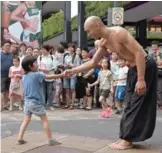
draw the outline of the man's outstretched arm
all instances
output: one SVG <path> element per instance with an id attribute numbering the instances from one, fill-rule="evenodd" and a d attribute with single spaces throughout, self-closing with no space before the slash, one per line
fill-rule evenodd
<path id="1" fill-rule="evenodd" d="M 72 69 L 73 74 L 74 73 L 78 73 L 82 72 L 86 70 L 88 70 L 93 68 L 99 63 L 103 56 L 106 56 L 108 53 L 105 48 L 102 48 L 100 46 L 91 60 L 79 66 Z"/>

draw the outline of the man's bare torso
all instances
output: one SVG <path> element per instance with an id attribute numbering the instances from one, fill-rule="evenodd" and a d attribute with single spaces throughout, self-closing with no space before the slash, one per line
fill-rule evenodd
<path id="1" fill-rule="evenodd" d="M 137 65 L 135 63 L 135 57 L 133 53 L 132 54 L 133 49 L 133 45 L 132 48 L 132 50 L 127 49 L 125 45 L 124 46 L 124 41 L 123 39 L 123 43 L 119 42 L 121 43 L 117 42 L 117 37 L 119 36 L 115 33 L 117 33 L 121 30 L 127 34 L 125 35 L 130 35 L 126 30 L 120 27 L 110 27 L 112 28 L 108 28 L 112 30 L 112 33 L 110 33 L 106 43 L 104 43 L 104 47 L 106 48 L 109 53 L 112 52 L 118 53 L 116 54 L 120 57 L 119 58 L 125 59 L 128 63 Z M 146 54 L 143 49 L 144 56 L 146 56 Z M 139 43 L 137 42 L 135 41 L 135 43 Z M 133 36 L 128 36 L 131 37 Z M 102 39 L 101 40 L 102 42 Z"/>

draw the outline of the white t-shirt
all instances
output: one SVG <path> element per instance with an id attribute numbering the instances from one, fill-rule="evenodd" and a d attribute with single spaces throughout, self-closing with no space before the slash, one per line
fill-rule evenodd
<path id="1" fill-rule="evenodd" d="M 119 80 L 117 84 L 117 86 L 126 86 L 126 80 L 128 71 L 128 67 L 126 66 L 122 67 L 120 67 L 118 71 L 118 79 L 121 79 L 126 78 L 123 80 Z"/>
<path id="2" fill-rule="evenodd" d="M 118 62 L 114 62 L 111 60 L 110 62 L 111 66 L 111 70 L 113 79 L 117 79 L 118 78 L 118 74 L 119 66 L 117 63 Z"/>
<path id="3" fill-rule="evenodd" d="M 22 66 L 22 63 L 23 59 L 27 56 L 22 55 L 24 56 L 19 57 L 20 59 L 20 66 Z"/>
<path id="4" fill-rule="evenodd" d="M 51 56 L 53 55 L 49 55 L 47 56 L 40 56 L 42 57 L 39 56 L 37 60 L 39 67 L 39 68 L 44 69 L 51 70 L 49 69 L 55 68 L 54 56 L 52 59 Z M 54 74 L 54 70 L 49 71 L 51 72 L 44 73 L 49 75 Z M 54 80 L 54 79 L 44 79 L 49 82 L 55 81 Z"/>

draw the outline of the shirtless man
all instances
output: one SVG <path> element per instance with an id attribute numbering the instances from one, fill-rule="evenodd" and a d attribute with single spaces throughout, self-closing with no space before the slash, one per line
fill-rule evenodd
<path id="1" fill-rule="evenodd" d="M 157 100 L 156 93 L 157 69 L 155 61 L 148 56 L 140 45 L 131 35 L 127 30 L 121 27 L 109 27 L 105 26 L 99 17 L 95 16 L 91 16 L 85 21 L 84 28 L 87 33 L 92 37 L 96 39 L 100 39 L 98 49 L 92 59 L 84 64 L 78 67 L 76 67 L 70 70 L 65 70 L 64 74 L 67 78 L 75 73 L 77 73 L 93 68 L 102 58 L 102 57 L 108 54 L 112 51 L 116 53 L 119 57 L 126 60 L 130 65 L 127 80 L 127 87 L 126 91 L 125 102 L 126 106 L 122 117 L 120 125 L 120 129 L 119 140 L 109 145 L 111 149 L 121 150 L 130 149 L 133 147 L 133 142 L 143 141 L 151 137 L 153 133 L 155 127 L 156 117 L 156 104 Z"/>

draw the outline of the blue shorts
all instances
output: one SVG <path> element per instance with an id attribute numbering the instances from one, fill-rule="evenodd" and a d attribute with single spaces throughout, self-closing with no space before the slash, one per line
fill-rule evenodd
<path id="1" fill-rule="evenodd" d="M 41 117 L 41 116 L 46 114 L 46 111 L 44 105 L 32 103 L 33 102 L 25 102 L 24 109 L 24 114 L 27 115 L 32 115 L 33 114 L 39 117 Z"/>
<path id="2" fill-rule="evenodd" d="M 115 92 L 115 100 L 118 101 L 123 101 L 125 96 L 125 92 L 126 86 L 117 86 Z"/>
<path id="3" fill-rule="evenodd" d="M 71 78 L 64 78 L 63 81 L 63 88 L 68 89 L 75 89 L 76 87 L 77 78 L 75 77 Z"/>

